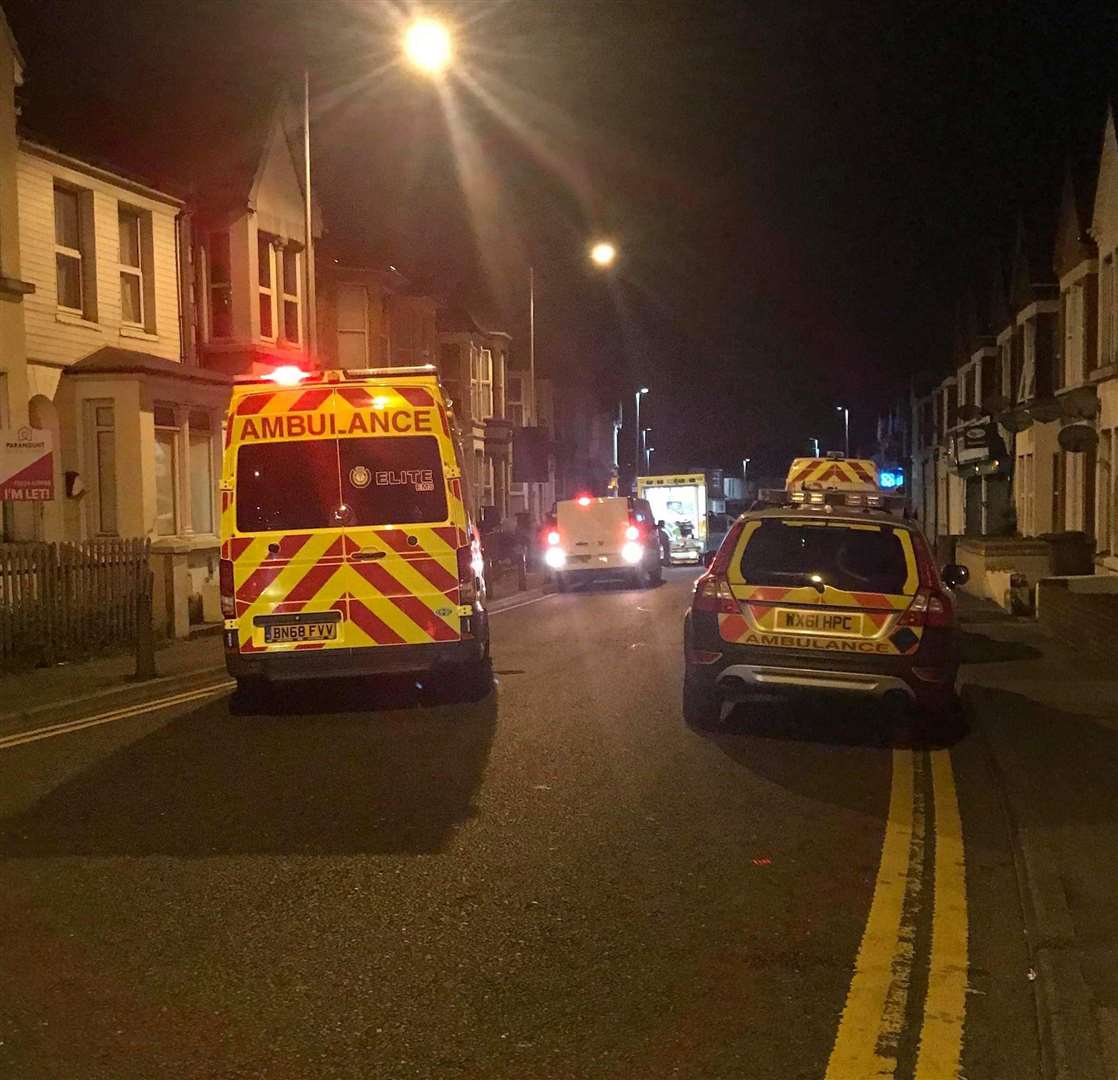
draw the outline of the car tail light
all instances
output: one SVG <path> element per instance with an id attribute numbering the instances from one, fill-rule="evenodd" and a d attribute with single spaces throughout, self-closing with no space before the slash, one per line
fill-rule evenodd
<path id="1" fill-rule="evenodd" d="M 637 526 L 630 524 L 625 531 L 625 538 L 630 541 L 637 541 L 640 537 L 640 531 Z"/>
<path id="2" fill-rule="evenodd" d="M 234 571 L 233 561 L 222 558 L 219 562 L 219 579 L 220 605 L 223 618 L 236 618 Z"/>
<path id="3" fill-rule="evenodd" d="M 726 579 L 712 570 L 700 578 L 696 582 L 692 606 L 693 610 L 707 612 L 737 614 L 740 610 Z"/>
<path id="4" fill-rule="evenodd" d="M 914 597 L 912 603 L 898 621 L 898 626 L 948 627 L 952 626 L 954 610 L 952 602 L 946 594 L 936 589 L 921 588 Z"/>

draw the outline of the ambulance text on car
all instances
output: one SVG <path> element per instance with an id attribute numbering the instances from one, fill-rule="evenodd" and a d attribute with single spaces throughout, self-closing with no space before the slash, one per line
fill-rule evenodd
<path id="1" fill-rule="evenodd" d="M 432 671 L 457 676 L 481 693 L 491 684 L 488 623 L 478 534 L 468 514 L 467 477 L 451 411 L 432 367 L 307 373 L 281 368 L 274 378 L 235 384 L 226 423 L 221 495 L 221 586 L 227 667 L 240 685 L 250 687 L 277 680 Z"/>
<path id="2" fill-rule="evenodd" d="M 963 566 L 936 567 L 928 544 L 916 523 L 893 512 L 904 502 L 880 491 L 873 461 L 832 457 L 794 461 L 784 491 L 763 493 L 767 505 L 742 515 L 730 529 L 707 574 L 699 579 L 685 623 L 684 717 L 700 727 L 718 722 L 724 702 L 745 699 L 752 695 L 805 691 L 859 695 L 916 707 L 921 716 L 936 717 L 952 706 L 956 671 L 954 587 L 967 580 Z"/>

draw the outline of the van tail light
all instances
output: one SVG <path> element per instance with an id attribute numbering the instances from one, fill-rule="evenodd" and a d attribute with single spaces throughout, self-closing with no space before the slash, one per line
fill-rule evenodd
<path id="1" fill-rule="evenodd" d="M 457 565 L 460 593 L 460 604 L 473 604 L 477 598 L 477 587 L 476 582 L 480 572 L 478 568 L 481 562 L 480 546 L 476 540 L 470 544 L 457 548 Z"/>
<path id="2" fill-rule="evenodd" d="M 641 535 L 640 530 L 636 525 L 630 524 L 625 528 L 625 538 L 629 541 L 637 541 Z"/>
<path id="3" fill-rule="evenodd" d="M 951 627 L 953 620 L 954 610 L 952 601 L 946 594 L 937 589 L 920 588 L 909 607 L 898 621 L 898 626 L 937 627 Z"/>
<path id="4" fill-rule="evenodd" d="M 693 610 L 714 613 L 738 614 L 740 609 L 725 578 L 711 570 L 696 581 L 692 606 Z"/>
<path id="5" fill-rule="evenodd" d="M 233 561 L 222 558 L 219 562 L 219 579 L 220 605 L 223 618 L 236 618 L 234 571 Z"/>

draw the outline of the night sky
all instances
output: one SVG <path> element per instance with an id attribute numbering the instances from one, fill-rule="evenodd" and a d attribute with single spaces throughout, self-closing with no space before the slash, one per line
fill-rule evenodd
<path id="1" fill-rule="evenodd" d="M 947 364 L 958 298 L 969 287 L 986 296 L 983 268 L 1011 239 L 1017 212 L 1060 173 L 1067 156 L 1095 149 L 1113 77 L 1118 5 L 1061 3 L 707 3 L 696 0 L 492 0 L 427 7 L 457 26 L 459 61 L 443 95 L 397 62 L 402 5 L 324 0 L 2 0 L 29 66 L 22 101 L 27 128 L 66 149 L 142 170 L 156 180 L 184 157 L 220 154 L 238 119 L 266 109 L 269 93 L 297 83 L 306 56 L 315 88 L 315 167 L 330 241 L 360 257 L 387 262 L 471 303 L 484 320 L 509 329 L 526 350 L 528 265 L 537 269 L 537 365 L 563 382 L 590 387 L 604 402 L 644 382 L 658 466 L 738 464 L 743 454 L 779 471 L 808 434 L 841 446 L 837 401 L 851 405 L 855 442 L 870 438 L 876 413 L 920 369 Z M 584 257 L 589 238 L 604 233 L 617 240 L 625 259 L 605 278 Z"/>

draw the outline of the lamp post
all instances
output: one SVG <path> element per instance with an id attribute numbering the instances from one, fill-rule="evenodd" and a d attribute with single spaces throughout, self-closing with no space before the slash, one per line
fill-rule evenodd
<path id="1" fill-rule="evenodd" d="M 642 455 L 645 459 L 647 469 L 647 460 L 646 451 L 648 443 L 647 435 L 652 431 L 651 427 L 645 427 L 641 429 L 641 441 Z"/>
<path id="2" fill-rule="evenodd" d="M 309 67 L 304 67 L 303 98 L 304 206 L 305 254 L 307 332 L 307 342 L 309 354 L 314 357 L 317 349 L 316 300 L 312 204 L 311 170 L 310 111 L 310 80 Z"/>
<path id="3" fill-rule="evenodd" d="M 635 417 L 635 453 L 634 462 L 635 466 L 634 485 L 634 491 L 635 489 L 636 478 L 639 474 L 639 470 L 641 458 L 641 442 L 640 411 L 641 397 L 649 392 L 648 387 L 641 387 L 635 393 L 635 402 L 636 406 Z"/>
<path id="4" fill-rule="evenodd" d="M 646 447 L 645 453 L 646 475 L 651 474 L 651 455 L 654 451 L 656 447 Z"/>
<path id="5" fill-rule="evenodd" d="M 849 408 L 843 405 L 837 405 L 835 411 L 842 412 L 844 419 L 844 452 L 846 457 L 850 456 L 849 419 Z"/>
<path id="6" fill-rule="evenodd" d="M 814 457 L 818 458 L 820 455 L 819 445 L 819 441 L 818 437 L 811 436 L 813 437 L 809 437 L 809 441 L 813 444 Z"/>
<path id="7" fill-rule="evenodd" d="M 743 457 L 742 461 L 743 471 L 743 488 L 742 495 L 743 499 L 747 497 L 747 475 L 748 465 L 751 461 L 751 457 Z"/>

